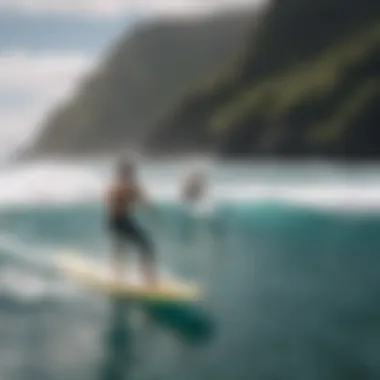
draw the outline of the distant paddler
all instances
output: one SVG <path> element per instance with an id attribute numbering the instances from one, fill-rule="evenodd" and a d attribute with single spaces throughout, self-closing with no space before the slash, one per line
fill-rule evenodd
<path id="1" fill-rule="evenodd" d="M 182 201 L 186 204 L 190 206 L 194 206 L 198 204 L 204 200 L 207 188 L 206 173 L 200 170 L 196 170 L 198 171 L 194 171 L 185 179 L 181 194 Z"/>

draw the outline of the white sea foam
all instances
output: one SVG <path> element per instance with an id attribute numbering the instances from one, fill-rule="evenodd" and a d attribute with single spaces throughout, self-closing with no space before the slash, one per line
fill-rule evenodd
<path id="1" fill-rule="evenodd" d="M 326 167 L 322 171 L 304 168 L 294 177 L 285 175 L 281 169 L 268 171 L 264 168 L 258 171 L 257 167 L 251 171 L 247 167 L 242 171 L 229 171 L 225 176 L 219 167 L 214 182 L 211 175 L 212 190 L 201 208 L 210 209 L 210 204 L 228 202 L 249 203 L 254 202 L 279 201 L 299 205 L 304 205 L 327 208 L 380 210 L 380 176 L 373 170 L 363 178 L 360 169 L 348 175 L 337 175 L 339 169 Z M 50 161 L 5 168 L 0 171 L 0 205 L 44 205 L 80 202 L 96 202 L 102 200 L 109 176 L 106 166 L 79 163 L 55 162 Z M 152 198 L 161 201 L 177 201 L 181 182 L 187 170 L 173 164 L 164 166 L 154 165 L 142 166 L 142 180 Z M 317 175 L 313 178 L 313 170 Z"/>
<path id="2" fill-rule="evenodd" d="M 0 204 L 4 205 L 15 204 L 23 205 L 28 204 L 47 204 L 91 200 L 90 198 L 95 197 L 101 193 L 101 182 L 99 176 L 94 175 L 91 171 L 80 165 L 71 165 L 48 163 L 38 163 L 38 164 L 9 167 L 0 171 Z"/>
<path id="3" fill-rule="evenodd" d="M 62 282 L 58 273 L 58 269 L 52 259 L 52 249 L 34 246 L 23 241 L 17 236 L 6 233 L 0 234 L 0 252 L 2 257 L 7 257 L 8 259 L 2 266 L 0 270 L 0 295 L 9 296 L 24 303 L 31 303 L 53 298 L 71 297 L 76 292 L 72 285 L 66 282 Z M 53 276 L 54 272 L 57 275 Z"/>

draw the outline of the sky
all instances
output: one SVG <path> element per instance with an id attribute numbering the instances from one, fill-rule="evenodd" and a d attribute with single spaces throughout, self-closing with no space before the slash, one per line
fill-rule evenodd
<path id="1" fill-rule="evenodd" d="M 219 9 L 259 3 L 264 0 L 0 0 L 0 157 L 5 156 L 14 149 L 30 141 L 37 133 L 49 111 L 72 95 L 79 83 L 82 76 L 92 72 L 111 44 L 134 27 L 138 22 L 145 18 L 170 14 L 183 17 L 195 13 L 214 12 Z"/>

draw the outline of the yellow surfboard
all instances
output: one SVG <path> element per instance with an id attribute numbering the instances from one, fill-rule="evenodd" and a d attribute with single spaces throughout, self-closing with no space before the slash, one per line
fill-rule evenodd
<path id="1" fill-rule="evenodd" d="M 104 268 L 78 256 L 70 255 L 61 255 L 56 260 L 58 267 L 71 279 L 95 291 L 132 301 L 149 302 L 193 302 L 199 300 L 201 295 L 200 289 L 197 285 L 191 284 L 186 284 L 179 281 L 164 279 L 154 288 L 140 284 L 133 284 L 126 281 L 115 281 L 109 274 L 105 273 Z"/>

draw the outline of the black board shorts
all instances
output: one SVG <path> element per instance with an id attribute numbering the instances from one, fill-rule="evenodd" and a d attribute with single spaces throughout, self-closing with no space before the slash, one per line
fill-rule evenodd
<path id="1" fill-rule="evenodd" d="M 126 216 L 122 216 L 118 217 L 114 217 L 109 220 L 109 227 L 111 232 L 117 241 L 122 242 L 130 242 L 136 245 L 144 256 L 151 257 L 153 256 L 152 244 L 148 236 L 143 229 L 139 226 L 137 222 Z"/>

